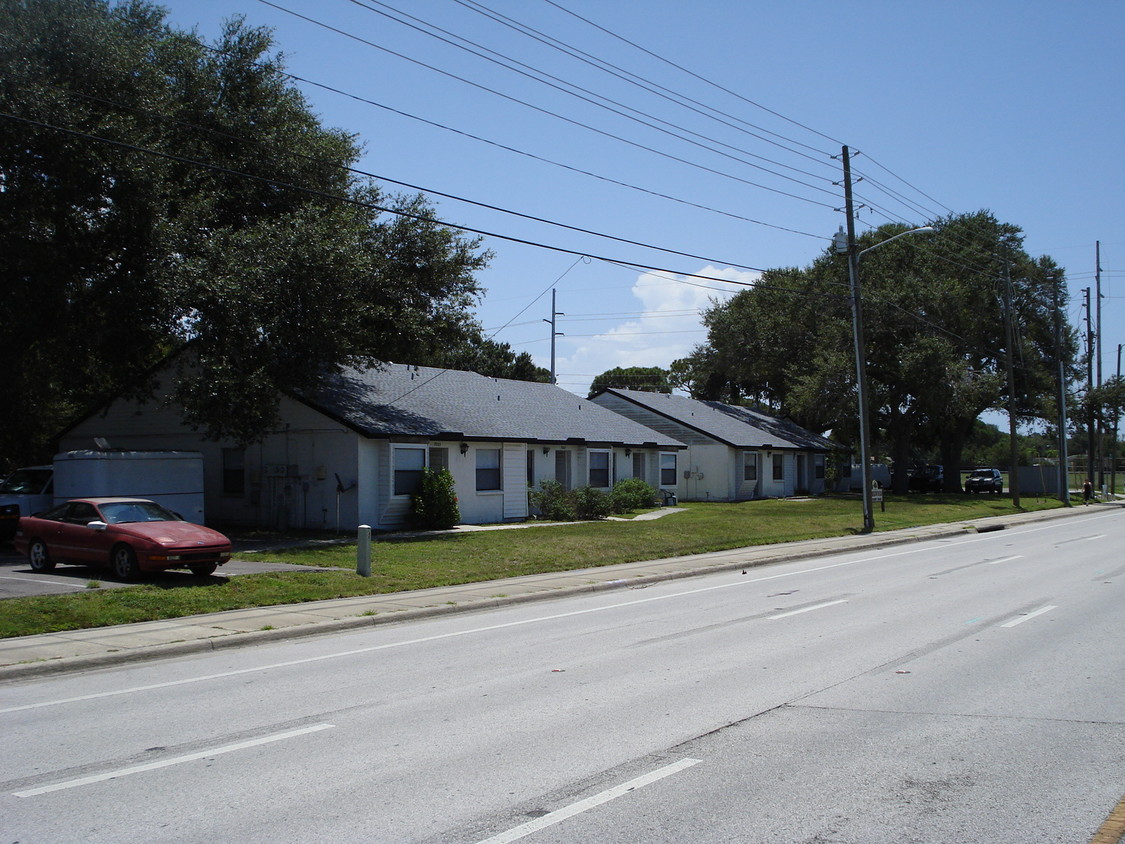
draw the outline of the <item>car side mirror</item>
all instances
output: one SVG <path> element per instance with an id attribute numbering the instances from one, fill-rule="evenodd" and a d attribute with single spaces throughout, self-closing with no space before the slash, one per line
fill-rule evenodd
<path id="1" fill-rule="evenodd" d="M 98 531 L 105 531 L 109 525 L 103 521 L 95 520 L 87 523 L 87 527 L 93 530 Z"/>

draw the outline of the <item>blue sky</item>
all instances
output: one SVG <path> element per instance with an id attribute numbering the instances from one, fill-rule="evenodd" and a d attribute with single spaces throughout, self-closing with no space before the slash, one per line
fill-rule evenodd
<path id="1" fill-rule="evenodd" d="M 614 366 L 666 366 L 705 338 L 697 311 L 741 288 L 688 274 L 752 283 L 755 269 L 807 265 L 843 222 L 838 155 L 844 142 L 853 150 L 858 194 L 871 206 L 860 213 L 861 229 L 896 220 L 921 225 L 934 216 L 985 209 L 1023 229 L 1030 254 L 1049 254 L 1068 269 L 1071 322 L 1079 320 L 1084 287 L 1094 285 L 1095 241 L 1101 241 L 1103 373 L 1115 374 L 1117 344 L 1125 342 L 1125 179 L 1122 152 L 1125 135 L 1125 1 L 1093 0 L 1082 2 L 801 2 L 585 0 L 171 0 L 169 22 L 212 39 L 232 14 L 272 30 L 314 111 L 326 124 L 356 133 L 365 148 L 363 170 L 425 189 L 618 238 L 610 240 L 433 195 L 441 219 L 565 252 L 488 236 L 495 259 L 479 279 L 487 292 L 477 315 L 495 337 L 549 365 L 550 289 L 558 289 L 558 383 L 583 395 L 592 377 Z M 458 37 L 554 78 L 547 85 L 449 44 Z M 612 99 L 612 112 L 558 89 L 581 85 L 584 99 Z M 446 29 L 440 40 L 396 21 L 406 13 L 415 27 Z M 544 40 L 584 53 L 586 63 L 546 45 Z M 631 74 L 647 83 L 649 91 L 623 80 Z M 537 40 L 512 28 L 533 28 Z M 590 63 L 612 64 L 612 75 Z"/>

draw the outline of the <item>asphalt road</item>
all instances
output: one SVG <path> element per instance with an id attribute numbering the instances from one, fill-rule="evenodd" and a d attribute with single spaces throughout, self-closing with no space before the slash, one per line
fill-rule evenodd
<path id="1" fill-rule="evenodd" d="M 1125 524 L 1117 510 L 1001 531 L 794 562 L 736 572 L 193 657 L 0 686 L 0 724 L 7 742 L 0 770 L 0 828 L 8 840 L 23 842 L 289 841 L 440 842 L 816 842 L 840 844 L 1090 841 L 1125 793 L 1125 566 L 1119 555 Z"/>

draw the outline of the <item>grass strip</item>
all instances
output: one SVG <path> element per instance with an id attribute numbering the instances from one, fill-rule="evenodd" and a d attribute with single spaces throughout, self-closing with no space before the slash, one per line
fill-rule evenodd
<path id="1" fill-rule="evenodd" d="M 529 574 L 562 571 L 856 533 L 860 506 L 856 498 L 826 496 L 815 499 L 786 499 L 732 503 L 686 503 L 684 512 L 649 521 L 612 521 L 510 530 L 469 532 L 420 537 L 384 537 L 373 545 L 373 576 L 365 579 L 349 571 L 277 572 L 239 576 L 202 585 L 182 586 L 142 585 L 64 595 L 11 598 L 0 603 L 0 638 L 164 619 L 243 608 L 279 605 L 486 581 Z M 1028 501 L 1017 511 L 1008 499 L 950 495 L 887 497 L 886 511 L 875 510 L 878 531 L 965 520 L 1061 506 L 1056 500 Z M 355 568 L 355 546 L 350 544 L 273 551 L 254 555 L 257 559 L 320 567 Z"/>

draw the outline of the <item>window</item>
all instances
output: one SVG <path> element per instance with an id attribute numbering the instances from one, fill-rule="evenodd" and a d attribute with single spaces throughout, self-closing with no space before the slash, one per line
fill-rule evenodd
<path id="1" fill-rule="evenodd" d="M 402 495 L 413 495 L 420 489 L 423 470 L 426 464 L 427 449 L 420 447 L 394 447 L 393 452 L 393 494 L 397 496 Z"/>
<path id="2" fill-rule="evenodd" d="M 780 453 L 774 453 L 772 457 L 773 471 L 772 476 L 774 481 L 784 481 L 784 455 Z"/>
<path id="3" fill-rule="evenodd" d="M 224 495 L 241 495 L 245 493 L 245 448 L 222 448 L 222 491 Z"/>
<path id="4" fill-rule="evenodd" d="M 92 521 L 99 520 L 100 516 L 94 506 L 88 503 L 82 502 L 72 502 L 71 508 L 65 519 L 67 522 L 78 525 L 86 525 Z"/>
<path id="5" fill-rule="evenodd" d="M 744 481 L 757 481 L 758 477 L 758 457 L 757 452 L 744 452 L 743 456 L 744 462 Z"/>
<path id="6" fill-rule="evenodd" d="M 534 449 L 527 449 L 526 456 L 527 487 L 532 488 L 535 486 L 535 453 Z"/>
<path id="7" fill-rule="evenodd" d="M 635 453 L 632 455 L 633 469 L 633 477 L 646 480 L 646 455 L 643 453 Z"/>
<path id="8" fill-rule="evenodd" d="M 476 490 L 481 491 L 501 490 L 500 449 L 477 448 L 476 453 Z"/>
<path id="9" fill-rule="evenodd" d="M 660 453 L 660 485 L 663 487 L 676 486 L 677 482 L 677 455 L 674 453 Z"/>
<path id="10" fill-rule="evenodd" d="M 825 477 L 825 459 L 823 455 L 819 455 L 814 458 L 814 477 L 822 481 Z"/>
<path id="11" fill-rule="evenodd" d="M 610 488 L 610 453 L 606 451 L 589 451 L 589 486 L 599 488 Z"/>

